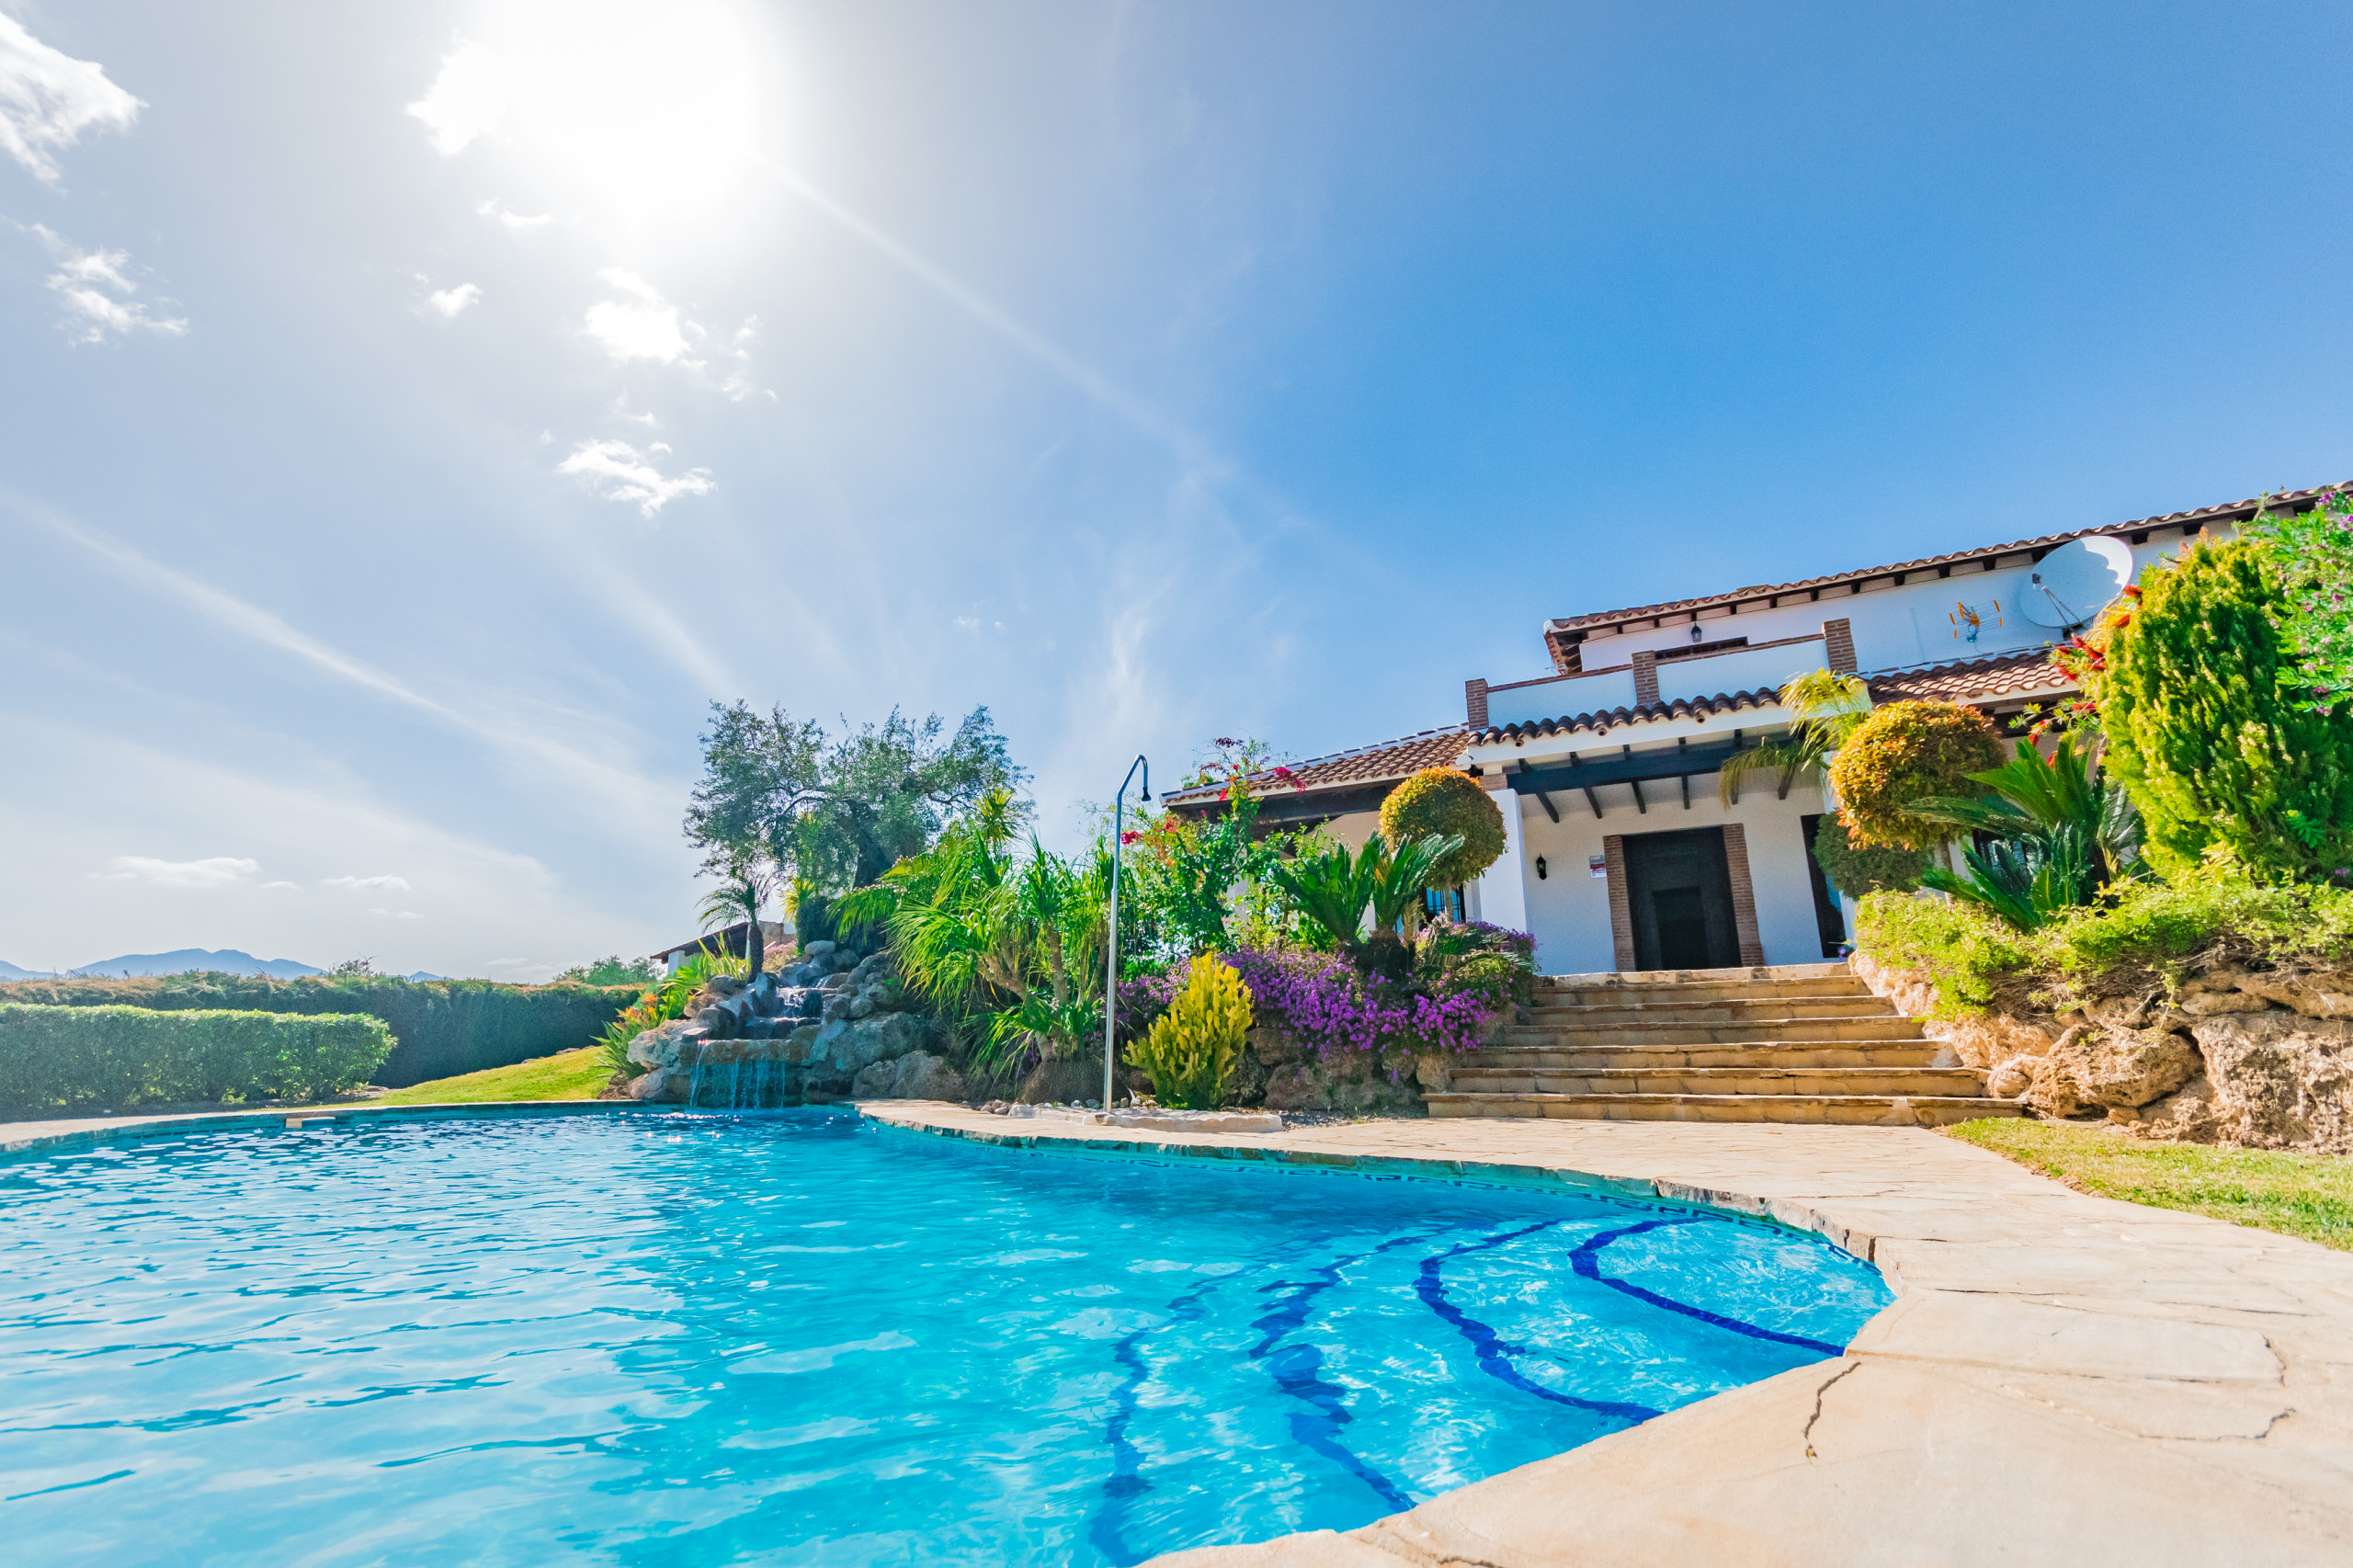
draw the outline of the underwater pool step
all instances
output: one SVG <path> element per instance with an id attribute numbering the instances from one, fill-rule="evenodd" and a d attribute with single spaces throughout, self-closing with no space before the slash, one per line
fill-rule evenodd
<path id="1" fill-rule="evenodd" d="M 1427 1096 L 1430 1116 L 1524 1119 L 1656 1120 L 1859 1125 L 1943 1125 L 1976 1118 L 2018 1116 L 2021 1109 L 2016 1101 L 1978 1096 L 1648 1094 L 1557 1095 L 1550 1094 L 1466 1094 L 1448 1092 Z"/>
<path id="2" fill-rule="evenodd" d="M 1457 1068 L 1451 1075 L 1451 1091 L 1459 1094 L 1603 1096 L 1631 1093 L 1703 1096 L 1912 1096 L 1974 1098 L 1982 1095 L 1983 1075 L 1968 1068 L 1921 1066 L 1793 1066 L 1743 1064 L 1720 1066 L 1620 1066 L 1576 1069 Z"/>

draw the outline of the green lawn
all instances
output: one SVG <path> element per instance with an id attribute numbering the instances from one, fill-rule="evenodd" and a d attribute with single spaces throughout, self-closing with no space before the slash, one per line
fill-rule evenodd
<path id="1" fill-rule="evenodd" d="M 502 1067 L 420 1084 L 389 1093 L 369 1103 L 382 1105 L 594 1099 L 612 1073 L 599 1047 L 594 1045 Z"/>
<path id="2" fill-rule="evenodd" d="M 1995 1152 L 2086 1192 L 2156 1207 L 2185 1210 L 2305 1239 L 2339 1250 L 2353 1251 L 2353 1157 L 2143 1142 L 2097 1128 L 2019 1119 L 1976 1119 L 1943 1129 L 1944 1133 Z"/>

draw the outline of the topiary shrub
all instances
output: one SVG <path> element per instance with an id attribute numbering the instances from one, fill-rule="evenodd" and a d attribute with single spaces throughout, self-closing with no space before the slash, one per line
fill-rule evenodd
<path id="1" fill-rule="evenodd" d="M 2268 573 L 2260 542 L 2242 540 L 2220 545 L 2195 543 L 2171 563 L 2144 573 L 2136 604 L 2114 618 L 2098 688 L 2101 724 L 2109 741 L 2109 764 L 2143 813 L 2147 857 L 2168 877 L 2221 850 L 2260 878 L 2290 880 L 2353 864 L 2353 712 L 2319 710 L 2298 690 L 2278 623 L 2289 608 Z"/>
<path id="2" fill-rule="evenodd" d="M 1177 1108 L 1211 1109 L 1223 1103 L 1252 1019 L 1251 994 L 1239 972 L 1215 955 L 1203 955 L 1191 961 L 1184 986 L 1176 993 L 1168 1007 L 1128 1053 L 1129 1063 L 1150 1078 L 1155 1099 Z"/>
<path id="3" fill-rule="evenodd" d="M 1841 746 L 1830 765 L 1830 779 L 1840 803 L 1839 816 L 1856 846 L 1928 850 L 1954 835 L 1953 827 L 1906 812 L 1909 803 L 1930 797 L 1976 797 L 1984 791 L 1969 776 L 2000 767 L 2006 754 L 1992 722 L 1975 709 L 1946 702 L 1898 701 L 1875 710 Z"/>
<path id="4" fill-rule="evenodd" d="M 1921 875 L 1932 865 L 1929 852 L 1902 847 L 1857 846 L 1844 824 L 1835 817 L 1824 820 L 1817 829 L 1812 851 L 1830 885 L 1844 898 L 1854 900 L 1880 891 L 1908 892 L 1919 887 Z"/>
<path id="5" fill-rule="evenodd" d="M 1398 785 L 1384 801 L 1380 812 L 1380 831 L 1390 844 L 1403 846 L 1428 836 L 1460 836 L 1461 846 L 1439 860 L 1431 869 L 1427 884 L 1437 887 L 1459 887 L 1472 881 L 1500 858 L 1506 844 L 1502 812 L 1491 794 L 1466 773 L 1455 768 L 1433 767 L 1415 773 Z"/>

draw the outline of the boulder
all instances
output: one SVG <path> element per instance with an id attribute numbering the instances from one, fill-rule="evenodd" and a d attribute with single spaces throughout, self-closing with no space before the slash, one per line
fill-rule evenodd
<path id="1" fill-rule="evenodd" d="M 2070 1029 L 2045 1057 L 2036 1058 L 2026 1102 L 2044 1116 L 2071 1117 L 2083 1108 L 2138 1108 L 2178 1090 L 2199 1070 L 2200 1059 L 2189 1039 L 2160 1028 L 2131 1028 L 2112 1023 L 2105 1028 L 2081 1027 Z M 2113 1012 L 2115 1017 L 2140 1016 L 2134 1009 Z"/>
<path id="2" fill-rule="evenodd" d="M 853 1074 L 873 1062 L 899 1058 L 926 1045 L 928 1033 L 922 1019 L 912 1014 L 892 1013 L 824 1026 L 826 1057 L 839 1067 Z"/>
<path id="3" fill-rule="evenodd" d="M 962 1101 L 969 1092 L 964 1079 L 942 1056 L 918 1050 L 898 1060 L 892 1092 L 893 1098 L 949 1101 Z"/>
<path id="4" fill-rule="evenodd" d="M 826 959 L 837 950 L 837 943 L 828 940 L 817 940 L 803 945 L 800 951 L 803 961 L 813 961 Z"/>
<path id="5" fill-rule="evenodd" d="M 1988 1096 L 2005 1099 L 2015 1099 L 2027 1091 L 2032 1082 L 2036 1057 L 2023 1056 L 2014 1057 L 1994 1068 L 1986 1076 L 1985 1089 Z"/>
<path id="6" fill-rule="evenodd" d="M 851 994 L 844 993 L 850 996 L 846 1010 L 846 1016 L 852 1019 L 861 1019 L 872 1016 L 879 1008 L 879 993 L 870 989 Z"/>
<path id="7" fill-rule="evenodd" d="M 1432 1052 L 1417 1055 L 1415 1062 L 1415 1079 L 1426 1093 L 1446 1093 L 1451 1086 L 1451 1058 L 1440 1053 Z"/>
<path id="8" fill-rule="evenodd" d="M 897 1065 L 895 1062 L 879 1061 L 870 1063 L 858 1072 L 853 1080 L 851 1091 L 853 1097 L 861 1100 L 892 1098 Z"/>
<path id="9" fill-rule="evenodd" d="M 2353 1020 L 2316 1016 L 2302 1011 L 2219 1015 L 2200 1019 L 2193 1027 L 2211 1089 L 2211 1114 L 2224 1142 L 2262 1148 L 2304 1147 L 2337 1151 L 2353 1150 Z"/>

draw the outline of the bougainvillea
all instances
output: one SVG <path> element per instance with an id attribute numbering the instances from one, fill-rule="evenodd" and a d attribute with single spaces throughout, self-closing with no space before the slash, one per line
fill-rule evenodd
<path id="1" fill-rule="evenodd" d="M 1927 797 L 1973 798 L 1984 791 L 1969 776 L 2001 766 L 2005 752 L 1994 725 L 1977 710 L 1948 702 L 1898 701 L 1875 710 L 1842 745 L 1830 765 L 1830 780 L 1840 801 L 1840 816 L 1857 846 L 1925 848 L 1942 843 L 1955 833 L 1950 826 L 1909 813 L 1906 805 Z"/>
<path id="2" fill-rule="evenodd" d="M 1350 1054 L 1471 1051 L 1478 1048 L 1499 1012 L 1492 994 L 1472 987 L 1433 997 L 1370 980 L 1336 955 L 1244 950 L 1224 957 L 1243 975 L 1261 1020 L 1282 1027 L 1325 1059 Z"/>

